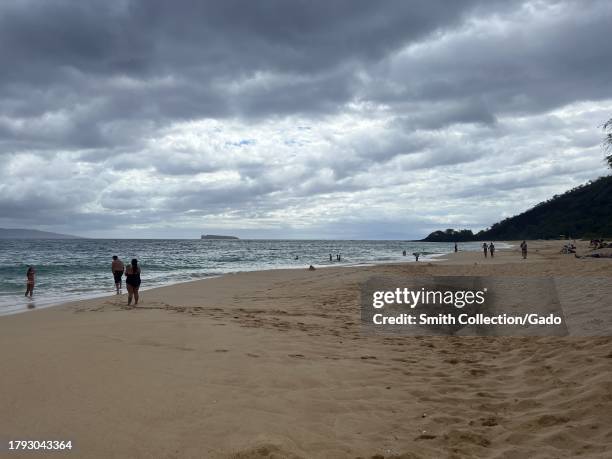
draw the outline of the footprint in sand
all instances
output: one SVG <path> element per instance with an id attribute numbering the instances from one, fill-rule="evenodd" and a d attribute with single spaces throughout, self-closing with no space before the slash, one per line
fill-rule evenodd
<path id="1" fill-rule="evenodd" d="M 238 459 L 268 459 L 277 458 L 298 459 L 302 459 L 301 456 L 298 456 L 288 451 L 271 444 L 265 444 L 234 453 L 231 457 Z"/>
<path id="2" fill-rule="evenodd" d="M 486 374 L 487 372 L 486 370 L 478 369 L 472 369 L 469 371 L 472 376 L 482 376 Z"/>
<path id="3" fill-rule="evenodd" d="M 486 418 L 481 418 L 482 422 L 481 423 L 482 426 L 485 426 L 490 427 L 498 425 L 498 423 L 495 417 L 490 417 Z"/>
<path id="4" fill-rule="evenodd" d="M 566 417 L 561 416 L 549 415 L 541 415 L 536 421 L 537 425 L 544 427 L 549 427 L 567 423 L 570 419 Z"/>
<path id="5" fill-rule="evenodd" d="M 431 440 L 436 438 L 437 437 L 436 435 L 428 434 L 422 434 L 415 438 L 416 441 L 421 440 Z"/>

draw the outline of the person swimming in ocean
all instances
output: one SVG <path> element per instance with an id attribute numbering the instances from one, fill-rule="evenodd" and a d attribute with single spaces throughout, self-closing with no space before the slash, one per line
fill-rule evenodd
<path id="1" fill-rule="evenodd" d="M 26 273 L 26 289 L 25 296 L 28 297 L 28 293 L 30 298 L 32 298 L 35 284 L 35 270 L 33 266 L 28 266 L 28 269 Z"/>
<path id="2" fill-rule="evenodd" d="M 138 265 L 138 260 L 134 258 L 125 270 L 126 280 L 126 284 L 128 292 L 128 306 L 131 305 L 132 299 L 133 297 L 135 301 L 133 305 L 137 305 L 139 300 L 139 289 L 141 282 L 140 276 L 141 272 L 140 268 Z"/>

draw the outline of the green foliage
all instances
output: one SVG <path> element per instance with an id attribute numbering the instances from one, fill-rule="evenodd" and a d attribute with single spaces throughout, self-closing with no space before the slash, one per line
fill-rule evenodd
<path id="1" fill-rule="evenodd" d="M 465 242 L 474 240 L 474 233 L 470 230 L 461 230 L 457 231 L 453 229 L 448 229 L 444 231 L 436 231 L 432 233 L 428 236 L 422 241 L 431 242 Z"/>
<path id="2" fill-rule="evenodd" d="M 612 237 L 612 176 L 607 176 L 577 187 L 542 203 L 516 216 L 505 219 L 495 224 L 489 229 L 481 231 L 474 235 L 468 230 L 456 231 L 452 230 L 438 231 L 430 234 L 424 241 L 437 242 L 458 242 L 472 240 L 510 240 L 533 239 L 551 239 L 568 236 L 574 238 L 587 238 Z M 472 235 L 472 239 L 457 239 L 458 235 L 465 237 Z"/>
<path id="3" fill-rule="evenodd" d="M 577 187 L 540 204 L 525 212 L 497 223 L 487 230 L 476 234 L 476 239 L 548 239 L 563 236 L 577 237 L 612 236 L 612 176 L 607 176 Z"/>

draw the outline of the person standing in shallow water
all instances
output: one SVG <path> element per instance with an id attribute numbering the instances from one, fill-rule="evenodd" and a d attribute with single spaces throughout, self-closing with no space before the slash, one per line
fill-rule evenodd
<path id="1" fill-rule="evenodd" d="M 485 241 L 482 246 L 484 254 L 484 257 L 487 258 L 488 248 L 487 244 Z"/>
<path id="2" fill-rule="evenodd" d="M 25 296 L 28 297 L 32 298 L 35 284 L 35 270 L 33 266 L 28 266 L 28 269 L 26 273 L 26 289 Z"/>
<path id="3" fill-rule="evenodd" d="M 113 273 L 116 289 L 117 295 L 119 295 L 122 287 L 122 277 L 124 273 L 125 268 L 123 263 L 115 254 L 112 258 L 113 260 L 111 265 L 111 269 Z"/>
<path id="4" fill-rule="evenodd" d="M 454 245 L 454 251 L 455 253 L 458 252 L 458 246 L 456 242 Z"/>
<path id="5" fill-rule="evenodd" d="M 128 292 L 128 306 L 131 305 L 132 299 L 134 297 L 134 305 L 137 305 L 139 300 L 139 289 L 141 282 L 140 276 L 141 272 L 137 259 L 132 259 L 131 264 L 127 266 L 125 270 L 126 280 L 126 284 Z"/>
<path id="6" fill-rule="evenodd" d="M 493 258 L 494 257 L 495 247 L 492 241 L 489 245 L 489 250 L 491 258 Z"/>

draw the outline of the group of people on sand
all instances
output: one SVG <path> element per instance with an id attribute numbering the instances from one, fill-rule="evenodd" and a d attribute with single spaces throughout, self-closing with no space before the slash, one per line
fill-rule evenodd
<path id="1" fill-rule="evenodd" d="M 491 258 L 494 258 L 495 248 L 495 246 L 493 242 L 487 244 L 485 241 L 482 246 L 484 254 L 484 257 L 487 258 L 489 252 Z M 523 240 L 520 245 L 522 255 L 523 259 L 527 259 L 527 244 L 525 240 Z"/>
<path id="2" fill-rule="evenodd" d="M 134 299 L 134 304 L 137 305 L 139 300 L 139 289 L 141 282 L 140 273 L 141 275 L 141 270 L 136 258 L 132 259 L 130 264 L 126 268 L 122 261 L 115 254 L 112 258 L 111 268 L 114 278 L 117 295 L 121 294 L 122 284 L 122 278 L 125 273 L 125 281 L 128 294 L 128 306 L 132 304 L 132 299 Z"/>
<path id="3" fill-rule="evenodd" d="M 492 258 L 494 257 L 495 249 L 493 242 L 487 245 L 487 244 L 485 241 L 482 246 L 484 253 L 484 257 L 487 258 L 489 252 L 491 257 Z"/>
<path id="4" fill-rule="evenodd" d="M 565 254 L 576 254 L 577 247 L 576 246 L 575 241 L 564 245 L 560 251 L 560 253 Z"/>
<path id="5" fill-rule="evenodd" d="M 589 248 L 596 249 L 608 248 L 612 248 L 612 243 L 607 243 L 602 239 L 594 239 L 590 241 Z"/>
<path id="6" fill-rule="evenodd" d="M 141 282 L 140 276 L 141 272 L 137 259 L 132 259 L 130 264 L 126 268 L 122 261 L 116 255 L 112 257 L 111 269 L 113 273 L 117 295 L 121 294 L 122 284 L 122 278 L 125 273 L 125 281 L 128 292 L 128 305 L 131 305 L 132 299 L 134 299 L 134 305 L 138 304 L 139 296 L 139 289 Z M 32 266 L 28 266 L 26 274 L 26 288 L 25 297 L 32 298 L 35 285 L 36 269 Z"/>
<path id="7" fill-rule="evenodd" d="M 575 258 L 612 258 L 612 242 L 605 242 L 604 239 L 595 239 L 590 241 L 589 246 L 590 252 L 580 256 L 574 252 Z"/>

